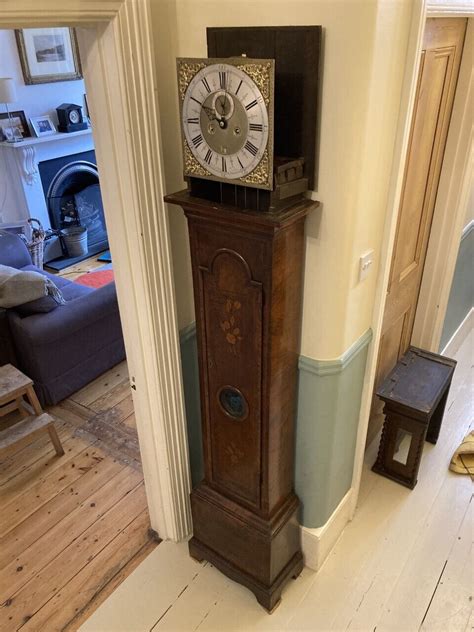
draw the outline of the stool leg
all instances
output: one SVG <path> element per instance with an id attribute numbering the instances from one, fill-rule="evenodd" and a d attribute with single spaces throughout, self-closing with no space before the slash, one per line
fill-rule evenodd
<path id="1" fill-rule="evenodd" d="M 64 455 L 64 450 L 58 435 L 56 429 L 53 424 L 50 424 L 47 428 L 49 435 L 54 447 L 56 452 L 58 456 Z"/>
<path id="2" fill-rule="evenodd" d="M 27 395 L 34 410 L 36 415 L 39 415 L 43 413 L 43 411 L 40 403 L 34 390 L 33 386 L 28 386 L 26 390 Z"/>
<path id="3" fill-rule="evenodd" d="M 18 409 L 23 417 L 26 417 L 32 414 L 32 409 L 30 405 L 25 400 L 22 395 L 22 397 L 17 398 L 16 402 L 17 404 Z"/>
<path id="4" fill-rule="evenodd" d="M 432 416 L 428 426 L 426 438 L 427 441 L 433 444 L 436 444 L 439 436 L 445 408 L 449 391 L 449 386 L 446 392 L 437 407 L 436 410 Z"/>

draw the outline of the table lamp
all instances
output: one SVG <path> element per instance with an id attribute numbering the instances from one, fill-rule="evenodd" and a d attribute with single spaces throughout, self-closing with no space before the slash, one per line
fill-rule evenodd
<path id="1" fill-rule="evenodd" d="M 14 80 L 11 78 L 0 78 L 0 102 L 5 104 L 11 131 L 11 135 L 7 138 L 7 142 L 16 142 L 22 140 L 20 131 L 18 129 L 17 133 L 20 137 L 15 136 L 15 130 L 11 115 L 8 106 L 8 104 L 17 102 L 16 86 Z"/>

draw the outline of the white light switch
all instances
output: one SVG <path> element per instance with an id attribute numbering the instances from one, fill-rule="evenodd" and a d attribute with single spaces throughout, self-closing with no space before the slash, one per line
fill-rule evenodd
<path id="1" fill-rule="evenodd" d="M 359 268 L 359 281 L 364 280 L 368 275 L 372 266 L 374 258 L 374 250 L 370 250 L 361 255 L 360 259 Z"/>

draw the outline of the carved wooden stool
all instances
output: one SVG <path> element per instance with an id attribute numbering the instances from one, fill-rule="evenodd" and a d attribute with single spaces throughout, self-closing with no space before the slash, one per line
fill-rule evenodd
<path id="1" fill-rule="evenodd" d="M 20 412 L 25 418 L 12 426 L 0 431 L 0 449 L 6 448 L 34 434 L 41 432 L 48 432 L 57 454 L 63 455 L 64 451 L 54 425 L 54 420 L 51 416 L 44 412 L 33 388 L 33 381 L 10 364 L 0 366 L 0 418 L 16 410 Z M 25 401 L 25 397 L 30 401 Z"/>
<path id="2" fill-rule="evenodd" d="M 425 438 L 431 443 L 436 444 L 455 367 L 457 361 L 413 347 L 410 347 L 378 389 L 376 394 L 385 403 L 384 408 L 385 420 L 377 459 L 372 470 L 412 489 L 416 486 Z"/>

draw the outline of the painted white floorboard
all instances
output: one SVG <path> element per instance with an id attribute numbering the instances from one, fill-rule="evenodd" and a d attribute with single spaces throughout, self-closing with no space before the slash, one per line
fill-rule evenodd
<path id="1" fill-rule="evenodd" d="M 471 333 L 456 354 L 458 363 L 450 393 L 440 438 L 437 445 L 426 444 L 417 487 L 411 491 L 370 471 L 377 445 L 368 450 L 356 513 L 318 573 L 305 569 L 300 577 L 286 586 L 282 603 L 271 616 L 266 614 L 249 591 L 228 579 L 209 564 L 200 565 L 188 557 L 186 544 L 161 543 L 81 628 L 81 632 L 132 632 L 245 631 L 300 632 L 304 630 L 318 631 L 405 632 L 467 632 L 474 622 L 472 615 L 472 482 L 468 477 L 452 474 L 448 469 L 451 455 L 466 433 L 473 417 L 472 392 L 472 348 L 473 338 Z"/>
<path id="2" fill-rule="evenodd" d="M 288 583 L 284 590 L 282 603 L 270 617 L 256 601 L 254 596 L 245 588 L 230 581 L 220 600 L 213 603 L 205 617 L 198 623 L 190 617 L 191 627 L 181 627 L 181 620 L 179 616 L 174 621 L 177 625 L 168 627 L 166 620 L 160 630 L 164 631 L 179 630 L 197 630 L 201 632 L 221 632 L 225 630 L 244 632 L 250 630 L 255 631 L 278 632 L 284 630 L 295 609 L 304 597 L 316 575 L 314 571 L 305 569 L 299 578 Z M 222 576 L 216 569 L 212 569 L 219 578 L 222 583 Z"/>
<path id="3" fill-rule="evenodd" d="M 469 630 L 467 626 L 472 610 L 472 592 L 473 584 L 474 552 L 472 540 L 473 522 L 473 502 L 471 501 L 447 561 L 425 619 L 421 627 L 421 632 L 454 632 L 458 630 Z"/>
<path id="4" fill-rule="evenodd" d="M 164 542 L 157 546 L 152 552 L 81 627 L 80 631 L 109 632 L 148 632 L 174 603 L 178 601 L 180 595 L 196 578 L 205 567 L 189 557 L 186 543 L 177 544 L 169 542 Z"/>

